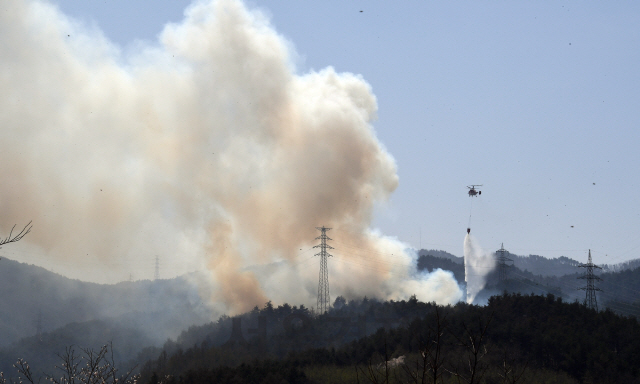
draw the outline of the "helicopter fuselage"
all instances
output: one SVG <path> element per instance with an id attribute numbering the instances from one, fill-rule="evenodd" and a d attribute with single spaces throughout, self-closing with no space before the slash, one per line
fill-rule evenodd
<path id="1" fill-rule="evenodd" d="M 470 197 L 471 196 L 476 196 L 481 194 L 481 191 L 477 191 L 474 189 L 470 189 L 468 193 Z"/>

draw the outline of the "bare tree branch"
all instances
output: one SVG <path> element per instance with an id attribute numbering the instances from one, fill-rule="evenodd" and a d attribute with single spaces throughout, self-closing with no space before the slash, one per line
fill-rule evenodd
<path id="1" fill-rule="evenodd" d="M 480 332 L 476 333 L 463 322 L 462 324 L 464 331 L 463 337 L 459 337 L 453 333 L 453 335 L 458 341 L 459 345 L 466 350 L 468 370 L 468 377 L 459 372 L 457 368 L 454 371 L 446 370 L 450 373 L 455 376 L 458 382 L 463 381 L 468 384 L 480 383 L 487 369 L 488 365 L 481 362 L 488 353 L 485 345 L 486 343 L 485 337 L 490 323 L 493 317 L 493 312 L 483 327 L 481 318 L 479 321 L 479 328 Z"/>
<path id="2" fill-rule="evenodd" d="M 30 232 L 32 228 L 32 221 L 30 221 L 19 233 L 14 236 L 13 237 L 13 232 L 15 228 L 15 224 L 12 228 L 8 237 L 4 239 L 0 239 L 0 246 L 10 243 L 19 241 L 20 240 Z"/>
<path id="3" fill-rule="evenodd" d="M 28 383 L 35 384 L 32 372 L 30 368 L 28 363 L 24 360 L 23 359 L 19 359 L 15 365 L 14 363 L 14 367 L 17 368 L 18 372 L 26 379 Z M 24 382 L 21 379 L 19 382 L 21 384 Z"/>
<path id="4" fill-rule="evenodd" d="M 509 355 L 506 347 L 504 351 L 504 356 L 502 360 L 502 364 L 500 367 L 500 372 L 497 374 L 503 379 L 503 383 L 510 384 L 516 384 L 523 376 L 528 367 L 529 361 L 527 360 L 523 366 L 517 367 L 515 359 L 509 359 Z"/>
<path id="5" fill-rule="evenodd" d="M 441 377 L 445 371 L 442 347 L 443 347 L 443 342 L 442 338 L 447 328 L 446 320 L 447 316 L 441 316 L 440 310 L 436 306 L 435 311 L 435 325 L 428 325 L 428 331 L 426 341 L 421 339 L 418 351 L 419 355 L 415 363 L 415 370 L 411 369 L 408 364 L 404 364 L 403 368 L 405 372 L 409 377 L 411 382 L 416 384 L 437 383 L 441 381 Z"/>
<path id="6" fill-rule="evenodd" d="M 54 384 L 135 384 L 140 375 L 131 375 L 134 368 L 123 375 L 119 376 L 115 363 L 112 343 L 108 345 L 104 345 L 98 351 L 88 348 L 79 348 L 84 353 L 80 357 L 76 356 L 74 346 L 66 347 L 64 353 L 58 355 L 62 361 L 62 365 L 55 367 L 63 372 L 62 376 L 58 378 L 48 374 L 45 375 L 46 379 Z M 28 365 L 24 360 L 20 359 L 14 366 L 17 368 L 20 375 L 25 378 L 28 384 L 35 384 L 31 371 Z"/>
<path id="7" fill-rule="evenodd" d="M 55 368 L 60 370 L 63 372 L 63 376 L 58 379 L 50 375 L 45 375 L 48 380 L 55 384 L 61 384 L 66 383 L 71 384 L 75 384 L 75 379 L 78 373 L 78 363 L 76 362 L 75 351 L 72 346 L 67 346 L 63 354 L 56 354 L 62 361 L 62 366 L 55 366 Z"/>

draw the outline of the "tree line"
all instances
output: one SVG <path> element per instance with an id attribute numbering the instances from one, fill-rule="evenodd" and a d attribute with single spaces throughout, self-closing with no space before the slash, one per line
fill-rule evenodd
<path id="1" fill-rule="evenodd" d="M 340 344 L 330 343 L 323 346 L 311 345 L 302 349 L 296 338 L 310 338 L 312 332 L 322 331 L 321 316 L 314 318 L 314 327 L 291 334 L 272 334 L 268 344 L 255 338 L 242 345 L 207 345 L 203 343 L 185 349 L 179 348 L 171 353 L 162 352 L 159 358 L 147 362 L 142 366 L 140 382 L 153 384 L 254 382 L 325 383 L 551 383 L 593 382 L 604 383 L 635 382 L 640 380 L 640 327 L 636 319 L 618 315 L 609 310 L 596 312 L 577 302 L 566 302 L 553 295 L 505 294 L 491 298 L 485 307 L 461 303 L 451 306 L 439 306 L 414 300 L 381 302 L 370 300 L 364 305 L 358 301 L 358 308 L 366 313 L 393 312 L 403 317 L 398 327 L 387 329 L 381 328 L 364 337 Z"/>

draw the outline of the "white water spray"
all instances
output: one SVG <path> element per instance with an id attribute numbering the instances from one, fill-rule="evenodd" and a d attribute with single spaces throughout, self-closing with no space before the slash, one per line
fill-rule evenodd
<path id="1" fill-rule="evenodd" d="M 467 303 L 473 303 L 477 295 L 484 287 L 486 283 L 486 277 L 495 267 L 495 259 L 491 253 L 484 252 L 476 240 L 469 234 L 467 234 L 464 241 L 464 254 L 465 276 L 465 280 L 467 284 Z"/>

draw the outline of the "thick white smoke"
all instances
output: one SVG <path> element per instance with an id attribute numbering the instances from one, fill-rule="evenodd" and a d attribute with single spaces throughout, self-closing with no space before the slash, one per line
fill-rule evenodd
<path id="1" fill-rule="evenodd" d="M 96 30 L 88 30 L 62 14 L 54 7 L 41 1 L 4 0 L 0 15 L 0 161 L 4 169 L 0 186 L 1 231 L 6 232 L 10 225 L 33 220 L 34 228 L 26 239 L 49 265 L 74 277 L 112 283 L 153 268 L 152 260 L 159 254 L 164 269 L 173 275 L 192 270 L 210 270 L 211 280 L 206 286 L 212 302 L 222 302 L 233 313 L 268 301 L 312 302 L 316 292 L 318 263 L 299 263 L 299 253 L 315 244 L 316 226 L 328 226 L 341 254 L 330 260 L 331 292 L 386 297 L 413 294 L 443 303 L 457 300 L 453 276 L 438 271 L 427 278 L 409 278 L 413 259 L 404 252 L 404 246 L 369 230 L 374 204 L 386 200 L 398 185 L 395 162 L 379 142 L 371 125 L 378 107 L 370 86 L 359 76 L 330 69 L 300 75 L 295 72 L 290 44 L 276 33 L 265 16 L 233 0 L 198 2 L 187 9 L 183 22 L 165 26 L 156 45 L 142 46 L 136 55 L 125 56 Z M 391 253 L 400 259 L 386 260 Z"/>
<path id="2" fill-rule="evenodd" d="M 464 254 L 465 276 L 465 280 L 467 284 L 467 302 L 472 304 L 477 294 L 484 288 L 486 282 L 486 276 L 495 268 L 496 262 L 493 254 L 484 252 L 476 240 L 469 234 L 467 234 L 464 241 Z"/>

